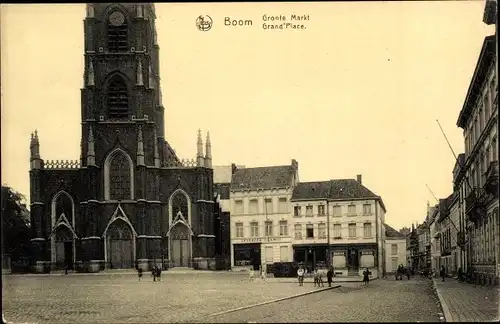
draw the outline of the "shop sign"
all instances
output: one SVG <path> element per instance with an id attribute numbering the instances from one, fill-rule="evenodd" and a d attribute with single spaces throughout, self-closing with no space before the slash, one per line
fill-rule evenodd
<path id="1" fill-rule="evenodd" d="M 361 251 L 361 254 L 364 255 L 373 255 L 374 254 L 373 251 Z"/>

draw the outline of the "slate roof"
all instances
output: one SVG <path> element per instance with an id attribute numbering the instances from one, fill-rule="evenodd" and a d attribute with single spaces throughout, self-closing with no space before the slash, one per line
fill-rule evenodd
<path id="1" fill-rule="evenodd" d="M 305 199 L 307 200 L 322 199 L 326 199 L 329 197 L 330 185 L 330 181 L 318 181 L 316 182 L 304 182 L 298 183 L 293 192 L 291 200 L 301 200 Z"/>
<path id="2" fill-rule="evenodd" d="M 342 179 L 336 180 L 314 182 L 299 182 L 295 188 L 291 199 L 294 200 L 333 199 L 346 200 L 364 198 L 378 198 L 378 196 L 376 195 L 357 181 L 353 179 Z"/>
<path id="3" fill-rule="evenodd" d="M 275 166 L 261 167 L 237 169 L 235 173 L 233 174 L 231 184 L 231 190 L 257 189 L 261 189 L 284 188 L 290 186 L 296 169 L 291 165 L 286 165 L 284 166 Z"/>
<path id="4" fill-rule="evenodd" d="M 386 210 L 384 205 L 382 199 L 360 183 L 354 179 L 334 179 L 336 180 L 309 182 L 304 182 L 298 183 L 293 192 L 291 201 L 306 200 L 316 200 L 320 199 L 341 200 L 364 199 L 379 199 L 383 209 Z"/>
<path id="5" fill-rule="evenodd" d="M 225 200 L 230 199 L 230 189 L 231 183 L 214 183 L 214 192 L 220 195 L 220 199 L 221 199 Z"/>
<path id="6" fill-rule="evenodd" d="M 386 238 L 393 239 L 405 239 L 406 237 L 405 235 L 386 224 L 384 224 Z"/>

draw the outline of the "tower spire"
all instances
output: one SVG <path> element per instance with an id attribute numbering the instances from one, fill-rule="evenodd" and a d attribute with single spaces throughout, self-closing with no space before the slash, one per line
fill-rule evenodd
<path id="1" fill-rule="evenodd" d="M 93 131 L 92 125 L 90 125 L 89 128 L 88 141 L 87 160 L 87 166 L 95 166 L 95 149 L 94 145 L 95 141 Z"/>
<path id="2" fill-rule="evenodd" d="M 143 135 L 142 128 L 140 125 L 138 128 L 138 137 L 137 142 L 138 140 L 137 151 L 137 165 L 139 166 L 143 166 L 145 165 L 144 156 L 144 152 Z"/>
<path id="3" fill-rule="evenodd" d="M 207 132 L 206 140 L 205 155 L 205 167 L 210 168 L 212 168 L 212 162 L 211 147 L 210 134 L 208 130 Z"/>
<path id="4" fill-rule="evenodd" d="M 203 167 L 204 165 L 203 147 L 203 143 L 201 133 L 201 129 L 198 130 L 197 149 L 197 166 L 199 166 Z"/>
<path id="5" fill-rule="evenodd" d="M 41 169 L 40 148 L 39 140 L 37 131 L 35 128 L 35 132 L 31 133 L 30 148 L 30 159 L 31 169 Z"/>

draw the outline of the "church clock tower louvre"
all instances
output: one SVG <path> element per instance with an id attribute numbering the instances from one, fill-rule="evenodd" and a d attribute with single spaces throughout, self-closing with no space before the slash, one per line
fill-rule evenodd
<path id="1" fill-rule="evenodd" d="M 154 3 L 92 3 L 86 5 L 86 17 L 84 21 L 85 53 L 84 87 L 81 91 L 81 113 L 82 123 L 81 155 L 79 161 L 44 161 L 41 156 L 39 135 L 36 130 L 32 135 L 30 146 L 30 168 L 32 239 L 35 255 L 35 271 L 42 272 L 65 268 L 85 272 L 138 267 L 148 271 L 155 264 L 164 267 L 190 267 L 215 269 L 215 255 L 213 177 L 210 136 L 207 132 L 204 153 L 201 130 L 193 144 L 198 146 L 196 159 L 180 159 L 164 137 L 164 108 L 162 104 L 159 70 L 159 48 L 156 35 Z"/>

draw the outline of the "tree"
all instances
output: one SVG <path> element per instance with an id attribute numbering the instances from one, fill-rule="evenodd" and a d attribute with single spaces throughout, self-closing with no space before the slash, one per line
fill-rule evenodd
<path id="1" fill-rule="evenodd" d="M 13 261 L 28 255 L 25 254 L 30 245 L 30 214 L 25 203 L 25 197 L 20 193 L 8 186 L 2 186 L 1 191 L 1 205 L 2 211 L 1 216 L 2 238 L 2 253 L 10 254 Z"/>

